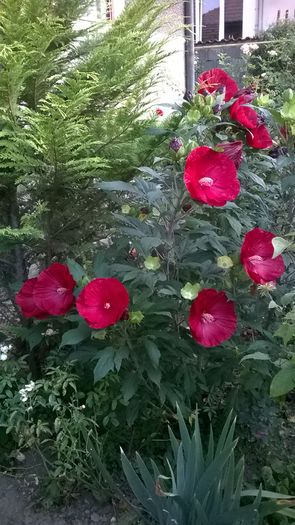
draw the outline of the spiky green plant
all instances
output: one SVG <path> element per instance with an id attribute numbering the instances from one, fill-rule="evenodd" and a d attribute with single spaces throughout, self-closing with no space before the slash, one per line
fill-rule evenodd
<path id="1" fill-rule="evenodd" d="M 167 470 L 165 475 L 161 474 L 161 470 L 154 461 L 151 461 L 153 472 L 152 475 L 140 455 L 136 455 L 136 471 L 133 467 L 123 451 L 121 456 L 124 473 L 134 494 L 147 514 L 160 525 L 258 525 L 262 517 L 280 509 L 276 502 L 261 503 L 262 496 L 273 498 L 285 498 L 281 494 L 265 493 L 261 490 L 255 492 L 251 491 L 245 494 L 249 496 L 255 494 L 255 500 L 242 506 L 244 474 L 244 461 L 242 457 L 236 463 L 234 452 L 238 440 L 234 438 L 235 426 L 235 420 L 230 414 L 215 446 L 212 429 L 211 429 L 207 451 L 203 448 L 197 411 L 196 410 L 194 430 L 191 437 L 181 412 L 178 407 L 178 420 L 181 439 L 179 442 L 170 427 L 169 430 L 172 460 L 166 459 Z"/>

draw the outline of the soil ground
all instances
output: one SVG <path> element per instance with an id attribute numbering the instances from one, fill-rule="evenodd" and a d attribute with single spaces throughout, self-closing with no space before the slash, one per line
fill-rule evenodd
<path id="1" fill-rule="evenodd" d="M 41 508 L 37 508 L 34 504 L 34 495 L 32 487 L 28 487 L 25 479 L 18 478 L 8 475 L 0 475 L 0 525 L 108 525 L 117 521 L 111 520 L 113 515 L 113 510 L 111 506 L 107 505 L 101 507 L 91 495 L 84 495 L 79 497 L 76 501 L 72 501 L 70 505 L 47 510 Z"/>

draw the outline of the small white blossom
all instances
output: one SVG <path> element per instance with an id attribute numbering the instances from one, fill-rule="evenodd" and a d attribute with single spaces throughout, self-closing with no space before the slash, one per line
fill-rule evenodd
<path id="1" fill-rule="evenodd" d="M 59 331 L 55 330 L 51 329 L 53 328 L 48 328 L 43 335 L 50 337 L 59 333 L 57 332 Z"/>
<path id="2" fill-rule="evenodd" d="M 263 78 L 267 76 L 267 73 L 265 72 L 261 74 L 262 79 Z"/>
<path id="3" fill-rule="evenodd" d="M 268 53 L 270 56 L 276 56 L 279 54 L 274 50 L 269 50 Z"/>
<path id="4" fill-rule="evenodd" d="M 22 401 L 25 402 L 28 400 L 28 392 L 30 392 L 34 389 L 35 385 L 35 382 L 33 381 L 31 381 L 27 384 L 21 389 L 19 391 L 20 396 Z"/>
<path id="5" fill-rule="evenodd" d="M 6 345 L 4 344 L 0 344 L 0 361 L 6 361 L 8 357 L 8 352 L 11 351 L 12 347 L 12 345 L 10 344 Z"/>
<path id="6" fill-rule="evenodd" d="M 248 43 L 246 43 L 242 45 L 240 49 L 241 49 L 242 53 L 247 55 L 251 55 L 251 53 L 259 48 L 258 44 L 254 43 L 250 44 Z"/>

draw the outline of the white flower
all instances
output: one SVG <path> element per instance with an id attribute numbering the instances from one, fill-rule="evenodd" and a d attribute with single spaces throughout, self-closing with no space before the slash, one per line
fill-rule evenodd
<path id="1" fill-rule="evenodd" d="M 267 76 L 267 73 L 265 72 L 261 74 L 262 79 L 263 78 Z"/>
<path id="2" fill-rule="evenodd" d="M 276 56 L 279 54 L 274 50 L 269 50 L 268 53 L 270 56 Z"/>
<path id="3" fill-rule="evenodd" d="M 2 353 L 0 355 L 0 361 L 3 361 L 7 360 L 8 356 L 6 354 Z"/>
<path id="4" fill-rule="evenodd" d="M 20 397 L 22 402 L 26 402 L 28 398 L 26 391 L 24 389 L 20 389 L 19 391 Z"/>
<path id="5" fill-rule="evenodd" d="M 252 51 L 257 50 L 259 48 L 258 44 L 255 43 L 251 44 L 246 43 L 242 45 L 240 49 L 241 49 L 242 53 L 247 55 L 251 55 Z"/>
<path id="6" fill-rule="evenodd" d="M 54 335 L 58 334 L 58 331 L 51 329 L 53 328 L 48 328 L 45 333 L 44 335 L 49 337 Z"/>
<path id="7" fill-rule="evenodd" d="M 12 349 L 12 345 L 11 344 L 7 345 L 3 345 L 5 344 L 1 345 L 0 346 L 0 353 L 6 354 Z"/>
<path id="8" fill-rule="evenodd" d="M 27 384 L 21 389 L 19 391 L 20 396 L 22 401 L 25 402 L 28 400 L 28 396 L 27 394 L 33 390 L 35 386 L 35 382 L 33 381 L 31 381 Z"/>

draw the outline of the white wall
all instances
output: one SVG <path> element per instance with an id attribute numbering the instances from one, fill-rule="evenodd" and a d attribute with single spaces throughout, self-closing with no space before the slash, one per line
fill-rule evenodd
<path id="1" fill-rule="evenodd" d="M 258 0 L 243 0 L 243 21 L 242 34 L 242 38 L 251 37 L 255 36 L 256 29 L 257 11 L 257 4 Z"/>
<path id="2" fill-rule="evenodd" d="M 277 13 L 280 9 L 280 15 L 281 19 L 284 19 L 286 10 L 289 10 L 289 18 L 294 18 L 295 4 L 295 0 L 264 0 L 263 5 L 264 3 L 263 10 L 263 25 L 262 29 L 264 30 L 268 28 L 272 24 L 276 22 L 277 18 Z"/>

